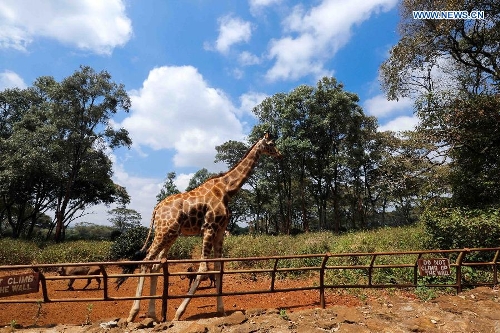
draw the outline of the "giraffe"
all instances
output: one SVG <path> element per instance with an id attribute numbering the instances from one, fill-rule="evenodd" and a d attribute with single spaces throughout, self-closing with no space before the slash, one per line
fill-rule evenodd
<path id="1" fill-rule="evenodd" d="M 166 258 L 168 251 L 179 235 L 197 235 L 202 234 L 203 241 L 201 259 L 208 259 L 213 248 L 214 258 L 221 258 L 224 235 L 230 216 L 228 205 L 230 199 L 234 196 L 247 180 L 262 154 L 280 158 L 281 154 L 267 132 L 263 137 L 252 146 L 238 163 L 226 172 L 209 179 L 198 187 L 190 191 L 168 197 L 157 204 L 153 211 L 150 230 L 154 225 L 155 233 L 153 241 L 146 253 L 145 249 L 147 240 L 142 250 L 145 254 L 144 260 L 152 260 Z M 140 298 L 134 301 L 127 321 L 132 322 L 139 311 L 140 305 Z M 179 320 L 186 308 L 191 298 L 185 298 L 177 310 L 173 320 Z M 202 275 L 197 275 L 187 294 L 192 296 L 199 286 Z M 155 300 L 150 298 L 148 312 L 148 317 L 155 318 Z M 223 297 L 217 296 L 217 310 L 218 314 L 224 315 Z M 144 276 L 140 276 L 136 292 L 136 298 L 141 296 L 144 283 Z M 156 291 L 157 276 L 152 276 L 150 282 L 150 295 L 155 295 Z M 198 272 L 202 273 L 207 271 L 207 264 L 204 260 L 199 267 Z M 216 275 L 216 286 L 219 291 L 221 282 L 220 274 Z M 152 273 L 159 271 L 161 265 L 154 265 L 151 269 Z M 215 262 L 214 271 L 220 271 L 220 262 Z M 140 273 L 145 274 L 148 267 L 142 264 Z M 117 281 L 117 289 L 124 280 Z M 163 322 L 167 318 L 162 318 Z"/>

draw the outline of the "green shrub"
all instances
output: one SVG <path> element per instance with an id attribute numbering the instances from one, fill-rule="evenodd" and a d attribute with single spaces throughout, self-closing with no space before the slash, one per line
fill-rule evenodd
<path id="1" fill-rule="evenodd" d="M 431 247 L 443 249 L 479 248 L 484 247 L 495 247 L 499 245 L 500 237 L 500 213 L 498 209 L 486 209 L 482 210 L 476 209 L 470 210 L 462 208 L 443 208 L 431 207 L 424 212 L 421 218 L 425 225 L 426 229 L 430 236 Z"/>
<path id="2" fill-rule="evenodd" d="M 110 251 L 110 260 L 115 261 L 121 259 L 129 259 L 133 258 L 135 253 L 141 249 L 146 241 L 149 230 L 149 228 L 140 226 L 133 228 L 129 229 L 120 235 L 112 245 Z M 149 239 L 149 245 L 152 241 L 154 235 L 151 235 Z"/>
<path id="3" fill-rule="evenodd" d="M 201 245 L 202 241 L 201 237 L 194 237 L 192 236 L 184 237 L 178 237 L 170 249 L 168 253 L 168 259 L 190 259 L 193 257 L 198 259 L 201 255 Z M 194 250 L 199 248 L 199 251 Z"/>
<path id="4" fill-rule="evenodd" d="M 45 246 L 37 258 L 37 263 L 59 263 L 82 262 L 98 262 L 110 260 L 109 256 L 112 242 L 108 241 L 81 241 L 67 241 L 63 243 L 52 244 Z"/>
<path id="5" fill-rule="evenodd" d="M 16 239 L 4 238 L 0 238 L 0 265 L 18 265 L 31 264 L 36 261 L 41 251 L 37 245 L 33 242 Z"/>
<path id="6" fill-rule="evenodd" d="M 331 243 L 330 252 L 335 253 L 341 253 L 350 252 L 359 253 L 404 251 L 411 250 L 421 250 L 426 248 L 428 236 L 422 224 L 416 224 L 411 226 L 397 227 L 388 227 L 365 231 L 353 232 L 341 235 L 336 238 L 334 243 Z"/>
<path id="7" fill-rule="evenodd" d="M 118 237 L 111 247 L 110 254 L 111 260 L 128 259 L 132 259 L 135 253 L 142 248 L 147 237 L 149 229 L 143 226 L 130 229 L 125 232 Z M 201 249 L 201 237 L 178 237 L 170 249 L 168 255 L 168 259 L 190 259 L 193 253 L 194 248 L 199 244 Z M 149 239 L 146 249 L 150 246 L 154 237 L 154 232 Z"/>

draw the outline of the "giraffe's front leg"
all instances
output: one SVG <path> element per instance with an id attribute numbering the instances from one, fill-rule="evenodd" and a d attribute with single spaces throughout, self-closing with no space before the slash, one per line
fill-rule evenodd
<path id="1" fill-rule="evenodd" d="M 214 232 L 213 228 L 205 228 L 203 236 L 203 244 L 202 255 L 201 259 L 205 259 L 209 257 L 212 250 L 213 243 L 214 239 Z M 179 319 L 185 311 L 187 306 L 192 299 L 189 297 L 185 298 L 177 310 L 173 320 L 179 320 Z M 201 281 L 201 275 L 197 275 L 195 279 L 188 292 L 188 295 L 193 295 L 196 291 Z M 207 264 L 204 260 L 200 265 L 198 272 L 207 272 Z"/>
<path id="2" fill-rule="evenodd" d="M 183 300 L 183 301 L 177 310 L 173 319 L 174 321 L 178 321 L 185 311 L 191 299 L 192 298 L 188 297 Z M 201 275 L 197 275 L 188 292 L 188 295 L 194 295 L 201 281 Z"/>
<path id="3" fill-rule="evenodd" d="M 222 253 L 224 236 L 225 228 L 224 228 L 218 232 L 214 244 L 214 258 L 222 258 Z M 217 313 L 222 316 L 225 316 L 225 312 L 223 302 L 222 296 L 217 296 Z M 215 274 L 215 282 L 217 293 L 222 293 L 222 274 L 218 273 L 219 274 Z M 214 265 L 214 270 L 220 272 L 221 272 L 221 261 L 216 261 Z"/>

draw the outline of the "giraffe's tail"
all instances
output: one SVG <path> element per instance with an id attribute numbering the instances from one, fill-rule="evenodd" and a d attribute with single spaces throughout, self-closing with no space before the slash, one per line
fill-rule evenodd
<path id="1" fill-rule="evenodd" d="M 121 265 L 122 269 L 122 274 L 131 274 L 139 267 L 138 263 L 133 265 Z M 147 251 L 143 250 L 138 250 L 140 251 L 135 252 L 133 256 L 131 257 L 131 261 L 138 261 L 142 260 L 146 257 Z M 128 278 L 127 276 L 123 276 L 118 278 L 115 282 L 115 287 L 117 291 L 120 287 Z"/>
<path id="2" fill-rule="evenodd" d="M 134 253 L 130 259 L 132 261 L 140 261 L 145 258 L 147 254 L 147 250 L 154 226 L 154 221 L 158 205 L 157 205 L 153 211 L 152 217 L 150 223 L 150 228 L 149 226 L 148 234 L 142 248 Z M 139 265 L 122 265 L 122 270 L 123 268 L 122 274 L 131 274 L 137 269 Z M 116 286 L 117 291 L 121 285 L 129 278 L 127 277 L 119 277 L 115 282 Z"/>
<path id="3" fill-rule="evenodd" d="M 143 246 L 140 251 L 145 251 L 149 244 L 149 241 L 152 234 L 152 231 L 154 227 L 154 221 L 158 205 L 157 205 L 154 210 L 150 221 L 150 225 L 149 227 L 148 234 L 144 243 Z"/>

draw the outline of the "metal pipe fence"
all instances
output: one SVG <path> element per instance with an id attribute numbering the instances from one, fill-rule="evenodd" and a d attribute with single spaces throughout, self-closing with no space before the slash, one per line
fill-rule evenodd
<path id="1" fill-rule="evenodd" d="M 325 293 L 326 289 L 359 288 L 415 288 L 419 287 L 438 288 L 454 288 L 458 294 L 464 287 L 483 286 L 493 286 L 498 284 L 498 268 L 500 264 L 500 247 L 498 248 L 475 248 L 468 249 L 359 253 L 334 253 L 258 257 L 207 259 L 207 263 L 220 262 L 220 271 L 209 271 L 203 274 L 218 274 L 222 277 L 219 289 L 212 293 L 207 293 L 190 295 L 169 293 L 168 286 L 173 277 L 185 275 L 197 275 L 197 272 L 178 271 L 172 272 L 170 268 L 177 264 L 200 264 L 200 259 L 173 260 L 73 263 L 0 266 L 0 277 L 5 276 L 14 271 L 30 270 L 39 273 L 39 282 L 41 289 L 42 298 L 20 298 L 13 296 L 0 299 L 0 303 L 80 302 L 115 301 L 142 299 L 161 299 L 163 319 L 169 299 L 244 295 L 299 291 L 304 290 L 318 290 L 320 306 L 325 308 Z M 146 273 L 141 275 L 163 278 L 163 288 L 159 294 L 139 297 L 131 296 L 113 296 L 110 292 L 110 280 L 122 277 L 138 277 L 142 274 L 114 274 L 109 272 L 112 267 L 138 264 L 161 265 L 161 271 L 157 273 Z M 51 298 L 47 284 L 52 280 L 97 278 L 103 279 L 102 297 L 86 298 Z M 268 289 L 248 290 L 249 285 L 242 286 L 242 290 L 224 291 L 224 276 L 242 274 L 256 275 L 261 274 L 271 275 Z M 419 273 L 419 259 L 437 257 L 449 259 L 451 275 L 447 276 L 422 277 Z M 46 273 L 56 267 L 73 267 L 90 265 L 100 266 L 102 275 L 93 275 L 55 276 Z M 288 275 L 299 275 L 311 272 L 317 280 L 307 278 L 308 284 L 300 287 L 288 288 L 278 287 L 276 282 L 278 278 Z M 478 278 L 466 278 L 468 274 L 476 274 Z M 354 277 L 358 281 L 350 281 Z"/>

